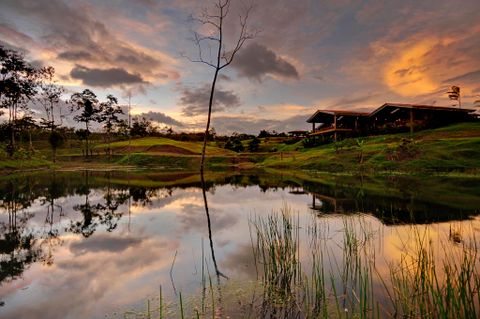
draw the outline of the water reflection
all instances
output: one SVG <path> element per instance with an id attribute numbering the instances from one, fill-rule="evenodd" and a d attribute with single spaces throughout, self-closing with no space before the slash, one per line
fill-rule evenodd
<path id="1" fill-rule="evenodd" d="M 186 172 L 179 174 L 146 171 L 130 172 L 59 172 L 50 174 L 24 174 L 0 180 L 0 298 L 4 302 L 5 318 L 30 318 L 40 309 L 48 309 L 48 318 L 98 317 L 142 299 L 155 290 L 157 284 L 169 282 L 169 271 L 175 251 L 179 252 L 175 266 L 177 289 L 187 289 L 196 287 L 198 274 L 203 263 L 200 253 L 202 239 L 208 236 L 210 251 L 205 253 L 210 261 L 218 281 L 222 278 L 256 277 L 252 268 L 248 218 L 255 213 L 267 213 L 287 203 L 303 214 L 327 219 L 340 215 L 362 213 L 368 214 L 384 225 L 424 224 L 471 219 L 479 214 L 480 201 L 479 197 L 480 181 L 442 178 L 420 179 L 401 177 L 382 179 L 256 172 L 250 173 L 208 173 L 204 176 Z M 47 300 L 57 297 L 66 304 L 56 311 Z"/>

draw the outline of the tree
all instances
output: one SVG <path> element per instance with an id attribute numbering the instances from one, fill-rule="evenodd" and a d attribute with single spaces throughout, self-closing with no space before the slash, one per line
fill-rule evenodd
<path id="1" fill-rule="evenodd" d="M 118 135 L 124 138 L 129 136 L 130 132 L 130 128 L 127 120 L 125 119 L 120 119 L 118 123 L 114 126 L 115 132 Z"/>
<path id="2" fill-rule="evenodd" d="M 225 149 L 228 149 L 238 153 L 238 152 L 242 152 L 244 151 L 244 147 L 241 141 L 238 137 L 232 137 L 227 141 L 225 145 Z"/>
<path id="3" fill-rule="evenodd" d="M 256 36 L 257 32 L 249 30 L 247 26 L 248 19 L 253 6 L 251 5 L 245 9 L 245 13 L 239 17 L 240 29 L 237 40 L 234 43 L 233 48 L 226 49 L 224 35 L 224 24 L 229 12 L 231 0 L 216 0 L 215 5 L 215 12 L 211 12 L 207 9 L 204 9 L 201 15 L 194 19 L 202 25 L 213 28 L 214 32 L 206 36 L 196 32 L 194 34 L 194 42 L 198 49 L 198 55 L 196 59 L 187 58 L 192 62 L 202 63 L 214 69 L 214 74 L 211 85 L 209 100 L 207 120 L 203 143 L 200 169 L 203 173 L 204 167 L 206 146 L 208 138 L 210 125 L 213 102 L 217 79 L 220 71 L 230 65 L 246 41 L 252 39 Z M 202 53 L 204 46 L 204 42 L 209 49 L 216 48 L 216 56 L 215 60 L 205 60 Z"/>
<path id="4" fill-rule="evenodd" d="M 248 147 L 248 148 L 250 152 L 254 152 L 258 151 L 260 143 L 260 140 L 256 137 L 255 137 L 249 142 Z"/>
<path id="5" fill-rule="evenodd" d="M 107 152 L 110 159 L 111 151 L 110 145 L 111 141 L 111 134 L 113 130 L 116 125 L 120 124 L 121 120 L 120 121 L 119 115 L 124 113 L 120 106 L 118 106 L 118 102 L 117 98 L 112 95 L 108 95 L 106 102 L 101 103 L 101 107 L 102 112 L 100 115 L 100 119 L 104 124 L 104 129 L 106 133 L 108 147 Z"/>
<path id="6" fill-rule="evenodd" d="M 7 150 L 11 157 L 15 151 L 16 147 L 15 139 L 18 110 L 27 108 L 27 102 L 33 98 L 37 92 L 36 89 L 38 84 L 37 79 L 40 71 L 32 66 L 32 65 L 25 61 L 22 55 L 15 51 L 6 49 L 0 45 L 0 108 L 8 108 L 8 122 L 10 130 L 10 141 Z"/>
<path id="7" fill-rule="evenodd" d="M 85 156 L 88 157 L 89 151 L 90 122 L 99 121 L 100 117 L 99 116 L 102 110 L 98 104 L 98 100 L 95 94 L 89 89 L 85 89 L 82 93 L 75 93 L 71 96 L 70 103 L 72 103 L 72 112 L 75 108 L 77 111 L 81 110 L 81 113 L 73 117 L 75 121 L 85 123 Z"/>
<path id="8" fill-rule="evenodd" d="M 272 134 L 270 133 L 266 130 L 261 130 L 258 136 L 260 138 L 265 138 L 270 136 Z"/>
<path id="9" fill-rule="evenodd" d="M 60 121 L 58 125 L 55 120 L 55 112 L 61 114 L 60 101 L 61 95 L 66 91 L 63 87 L 56 84 L 55 78 L 55 72 L 52 66 L 42 69 L 42 74 L 45 81 L 40 84 L 41 91 L 38 97 L 38 100 L 43 107 L 46 114 L 41 119 L 41 125 L 50 131 L 49 139 L 49 143 L 52 149 L 52 161 L 56 163 L 56 150 L 64 143 L 64 136 L 55 130 L 61 125 L 61 116 Z"/>
<path id="10" fill-rule="evenodd" d="M 137 136 L 144 137 L 148 135 L 151 127 L 152 125 L 150 121 L 143 117 L 143 118 L 139 119 L 138 117 L 133 119 L 133 123 L 131 128 L 130 131 L 131 136 Z"/>
<path id="11" fill-rule="evenodd" d="M 38 128 L 38 124 L 37 126 L 35 119 L 30 115 L 27 114 L 22 116 L 22 118 L 16 120 L 15 123 L 15 127 L 19 129 L 20 132 L 26 132 L 28 133 L 29 143 L 29 156 L 33 153 L 32 134 L 32 129 Z"/>

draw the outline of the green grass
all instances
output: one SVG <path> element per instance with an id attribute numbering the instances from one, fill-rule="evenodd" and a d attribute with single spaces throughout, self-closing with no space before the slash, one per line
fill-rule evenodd
<path id="1" fill-rule="evenodd" d="M 266 159 L 262 164 L 267 167 L 289 168 L 315 170 L 331 172 L 346 172 L 362 171 L 366 172 L 395 171 L 415 173 L 437 171 L 447 172 L 452 171 L 469 171 L 476 174 L 480 169 L 480 122 L 465 123 L 439 129 L 423 131 L 412 134 L 401 134 L 377 136 L 362 138 L 360 145 L 357 139 L 347 139 L 334 143 L 312 148 L 300 148 L 298 152 L 287 154 L 274 154 Z"/>
<path id="2" fill-rule="evenodd" d="M 172 152 L 175 152 L 175 148 L 177 148 L 181 151 L 186 151 L 197 155 L 201 154 L 202 146 L 202 142 L 185 142 L 159 137 L 147 137 L 145 138 L 135 139 L 122 141 L 111 143 L 110 147 L 112 148 L 114 153 L 117 151 L 126 155 L 129 147 L 134 150 L 140 150 L 143 152 L 159 153 L 155 151 L 155 147 L 168 146 L 172 147 Z M 211 145 L 207 145 L 207 155 L 212 156 L 219 155 L 223 155 L 227 156 L 236 154 L 234 152 Z M 103 149 L 107 147 L 107 144 L 99 144 L 94 147 L 94 149 Z M 161 150 L 160 153 L 164 153 Z"/>
<path id="3" fill-rule="evenodd" d="M 305 148 L 301 141 L 273 137 L 261 139 L 258 152 L 251 153 L 247 152 L 237 153 L 221 148 L 215 142 L 210 142 L 207 147 L 207 164 L 210 169 L 225 169 L 231 167 L 249 168 L 262 167 L 296 170 L 311 170 L 327 172 L 342 172 L 371 174 L 401 172 L 412 174 L 435 173 L 439 172 L 448 173 L 457 172 L 474 175 L 480 174 L 480 122 L 458 124 L 433 130 L 420 131 L 413 134 L 406 133 L 367 137 L 358 139 L 352 138 L 333 143 L 311 148 Z M 100 144 L 96 141 L 93 149 L 95 156 L 90 158 L 89 162 L 106 163 L 115 163 L 120 165 L 153 166 L 168 168 L 190 169 L 197 168 L 202 147 L 202 142 L 185 142 L 159 137 L 149 137 L 137 139 L 113 142 L 110 146 L 114 154 L 110 160 L 105 154 L 106 144 Z M 58 149 L 58 161 L 60 167 L 66 163 L 84 161 L 81 155 L 82 145 L 77 141 L 68 141 L 65 147 Z M 14 163 L 5 156 L 0 156 L 0 169 L 21 169 L 45 165 L 41 160 L 28 162 Z M 46 160 L 51 157 L 51 152 L 44 140 L 33 144 L 38 151 L 37 158 Z M 249 140 L 242 142 L 247 146 Z"/>
<path id="4" fill-rule="evenodd" d="M 0 169 L 7 170 L 18 170 L 46 168 L 49 168 L 53 166 L 53 163 L 47 160 L 39 158 L 34 158 L 30 159 L 24 159 L 20 160 L 16 159 L 0 159 Z"/>

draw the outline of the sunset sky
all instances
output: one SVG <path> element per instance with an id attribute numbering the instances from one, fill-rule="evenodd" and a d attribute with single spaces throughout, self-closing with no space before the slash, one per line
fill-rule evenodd
<path id="1" fill-rule="evenodd" d="M 212 124 L 217 131 L 223 133 L 239 132 L 256 133 L 261 129 L 284 131 L 310 128 L 304 120 L 317 109 L 344 109 L 371 110 L 386 102 L 419 103 L 452 106 L 445 93 L 451 85 L 461 86 L 464 107 L 473 107 L 473 102 L 480 99 L 480 0 L 450 1 L 435 0 L 415 1 L 374 1 L 346 0 L 324 1 L 254 0 L 255 7 L 248 24 L 261 33 L 243 47 L 234 63 L 222 73 L 218 86 Z M 190 18 L 212 2 L 195 0 L 80 0 L 71 1 L 0 0 L 0 45 L 24 52 L 27 59 L 38 65 L 55 67 L 59 81 L 70 93 L 90 88 L 102 98 L 111 93 L 119 97 L 122 105 L 128 101 L 127 92 L 132 92 L 133 114 L 150 112 L 148 116 L 177 130 L 200 130 L 204 124 L 210 84 L 213 72 L 207 66 L 190 62 L 182 56 L 196 57 L 196 48 L 192 40 L 192 29 L 207 35 L 210 30 L 202 28 Z M 242 1 L 234 0 L 227 23 L 225 37 L 229 45 L 235 39 L 238 29 L 238 14 L 242 12 Z"/>

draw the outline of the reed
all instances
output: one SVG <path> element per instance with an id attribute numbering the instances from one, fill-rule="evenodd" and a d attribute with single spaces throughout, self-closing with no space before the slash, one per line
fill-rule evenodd
<path id="1" fill-rule="evenodd" d="M 355 219 L 343 218 L 342 240 L 340 240 L 341 258 L 333 251 L 327 222 L 312 220 L 306 228 L 308 241 L 307 254 L 310 262 L 300 262 L 299 253 L 300 242 L 298 235 L 300 227 L 295 216 L 288 207 L 284 207 L 280 212 L 253 219 L 255 234 L 255 259 L 262 267 L 261 283 L 264 290 L 261 313 L 266 317 L 287 318 L 293 317 L 308 318 L 382 318 L 386 317 L 401 318 L 477 318 L 480 314 L 480 262 L 476 237 L 468 243 L 463 243 L 459 249 L 444 250 L 442 258 L 438 257 L 433 246 L 429 243 L 427 231 L 412 225 L 414 249 L 410 250 L 405 247 L 398 263 L 388 263 L 389 273 L 387 277 L 375 268 L 378 261 L 375 253 L 374 244 L 377 238 L 375 233 L 361 216 Z M 441 243 L 440 247 L 450 247 Z"/>
<path id="2" fill-rule="evenodd" d="M 257 215 L 250 218 L 250 238 L 257 273 L 253 287 L 242 287 L 242 294 L 230 293 L 231 286 L 228 282 L 220 285 L 213 280 L 202 251 L 201 298 L 195 298 L 196 292 L 190 292 L 194 300 L 186 303 L 181 299 L 176 311 L 167 312 L 161 296 L 158 310 L 160 318 L 218 318 L 224 316 L 232 318 L 436 318 L 480 318 L 480 259 L 478 242 L 474 234 L 464 241 L 461 228 L 454 230 L 455 237 L 440 238 L 437 246 L 432 244 L 428 226 L 410 226 L 408 239 L 401 242 L 400 255 L 397 259 L 388 261 L 376 254 L 376 245 L 380 243 L 379 231 L 372 228 L 367 218 L 361 215 L 341 218 L 341 231 L 332 231 L 329 218 L 314 218 L 306 221 L 306 225 L 301 225 L 299 215 L 285 205 L 280 211 L 265 215 Z M 135 318 L 149 318 L 151 309 L 142 316 L 137 313 Z M 240 305 L 245 306 L 243 311 L 234 308 Z"/>

